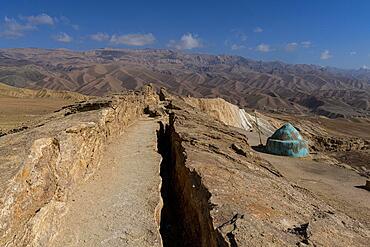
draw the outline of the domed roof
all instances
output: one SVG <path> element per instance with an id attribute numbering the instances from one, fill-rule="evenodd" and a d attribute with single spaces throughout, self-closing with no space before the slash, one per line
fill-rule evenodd
<path id="1" fill-rule="evenodd" d="M 303 140 L 302 136 L 300 134 L 297 130 L 292 124 L 288 123 L 286 123 L 273 134 L 270 138 L 270 139 L 286 141 L 293 140 Z"/>
<path id="2" fill-rule="evenodd" d="M 266 150 L 270 153 L 274 154 L 295 157 L 303 157 L 309 155 L 308 142 L 304 141 L 302 137 L 297 130 L 291 125 L 293 124 L 287 123 L 277 130 L 267 141 L 266 146 Z"/>

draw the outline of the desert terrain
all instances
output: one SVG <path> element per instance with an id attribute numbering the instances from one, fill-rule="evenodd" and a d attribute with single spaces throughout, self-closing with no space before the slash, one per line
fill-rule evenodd
<path id="1" fill-rule="evenodd" d="M 189 54 L 178 51 L 162 49 L 145 49 L 141 50 L 117 49 L 100 49 L 83 52 L 77 52 L 66 50 L 30 49 L 0 49 L 0 81 L 9 85 L 38 89 L 43 88 L 74 91 L 87 95 L 103 95 L 109 92 L 118 92 L 129 89 L 137 89 L 146 83 L 152 83 L 159 87 L 164 86 L 178 94 L 199 97 L 220 97 L 244 108 L 249 108 L 281 113 L 308 114 L 322 115 L 331 118 L 337 118 L 360 117 L 369 116 L 370 104 L 370 89 L 369 82 L 370 72 L 366 70 L 343 70 L 334 68 L 300 64 L 295 65 L 278 62 L 268 62 L 256 61 L 237 56 L 197 54 Z"/>
<path id="2" fill-rule="evenodd" d="M 33 90 L 14 87 L 0 83 L 0 133 L 6 133 L 10 131 L 16 131 L 25 127 L 28 127 L 39 122 L 42 117 L 53 112 L 58 110 L 63 107 L 88 98 L 88 97 L 77 93 L 69 92 L 59 92 L 45 89 L 41 90 Z"/>
<path id="3" fill-rule="evenodd" d="M 278 62 L 259 62 L 235 56 L 217 56 L 201 54 L 189 54 L 168 50 L 133 50 L 101 49 L 84 52 L 38 49 L 1 49 L 0 54 L 0 207 L 0 246 L 367 246 L 370 240 L 370 199 L 366 181 L 370 179 L 370 84 L 367 70 L 352 71 L 308 65 L 291 65 Z M 292 123 L 308 144 L 310 154 L 303 158 L 294 158 L 267 153 L 263 146 L 271 135 L 286 122 Z"/>

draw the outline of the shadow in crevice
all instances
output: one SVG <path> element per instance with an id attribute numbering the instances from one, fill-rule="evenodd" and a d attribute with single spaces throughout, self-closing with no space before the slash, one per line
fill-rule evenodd
<path id="1" fill-rule="evenodd" d="M 267 152 L 266 146 L 261 144 L 260 145 L 252 146 L 251 147 L 254 151 L 258 152 L 270 154 Z"/>
<path id="2" fill-rule="evenodd" d="M 356 185 L 358 186 L 354 186 L 354 187 L 365 190 L 370 192 L 370 188 L 369 188 L 365 185 Z"/>
<path id="3" fill-rule="evenodd" d="M 164 247 L 180 246 L 178 247 L 184 246 L 183 235 L 184 230 L 180 220 L 179 219 L 180 216 L 178 211 L 180 206 L 177 202 L 178 202 L 174 188 L 173 173 L 173 165 L 171 159 L 171 150 L 170 135 L 168 130 L 168 126 L 164 126 L 163 122 L 159 122 L 160 128 L 157 132 L 157 148 L 162 157 L 162 161 L 160 167 L 160 175 L 162 179 L 161 195 L 163 202 L 163 207 L 161 212 L 160 227 L 160 232 L 162 239 Z"/>
<path id="4" fill-rule="evenodd" d="M 181 138 L 175 131 L 171 121 L 175 121 L 170 118 L 170 124 L 166 125 L 159 121 L 160 128 L 157 132 L 158 144 L 158 151 L 162 156 L 162 161 L 160 169 L 160 173 L 162 180 L 161 194 L 163 202 L 160 224 L 160 232 L 164 247 L 185 247 L 216 246 L 222 247 L 228 246 L 224 238 L 219 231 L 214 228 L 210 212 L 212 206 L 209 201 L 211 194 L 203 184 L 200 176 L 196 172 L 192 171 L 185 166 L 186 160 L 185 150 L 181 144 Z"/>

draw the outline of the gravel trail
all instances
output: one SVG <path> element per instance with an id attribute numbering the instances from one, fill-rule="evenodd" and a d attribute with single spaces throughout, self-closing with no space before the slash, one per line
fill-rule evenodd
<path id="1" fill-rule="evenodd" d="M 161 180 L 159 175 L 161 158 L 156 149 L 156 130 L 158 125 L 155 119 L 143 118 L 127 128 L 126 132 L 108 146 L 101 165 L 92 177 L 77 189 L 68 203 L 69 210 L 65 217 L 58 235 L 54 238 L 53 245 L 57 247 L 77 246 L 161 246 L 161 240 L 158 227 L 159 214 L 161 202 L 160 193 Z"/>

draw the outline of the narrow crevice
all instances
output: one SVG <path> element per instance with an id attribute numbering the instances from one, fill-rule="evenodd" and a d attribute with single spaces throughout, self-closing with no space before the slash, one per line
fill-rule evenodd
<path id="1" fill-rule="evenodd" d="M 238 247 L 237 243 L 235 239 L 235 234 L 234 236 L 233 232 L 228 232 L 226 236 L 228 237 L 230 244 L 231 247 Z"/>
<path id="2" fill-rule="evenodd" d="M 227 233 L 226 236 L 227 237 L 229 241 L 230 247 L 238 247 L 237 240 L 236 242 L 234 231 L 238 230 L 237 229 L 237 221 L 244 218 L 244 215 L 238 214 L 238 213 L 234 215 L 232 219 L 220 225 L 218 228 L 221 229 L 225 227 L 232 227 L 232 230 Z"/>
<path id="3" fill-rule="evenodd" d="M 172 187 L 173 183 L 171 173 L 171 161 L 170 146 L 169 142 L 170 138 L 168 131 L 166 132 L 166 128 L 168 130 L 168 126 L 165 126 L 163 122 L 159 122 L 160 128 L 157 132 L 157 143 L 158 147 L 157 148 L 162 157 L 162 161 L 160 167 L 160 175 L 162 179 L 161 195 L 163 201 L 163 205 L 161 213 L 160 228 L 160 233 L 162 237 L 163 246 L 184 246 L 183 244 L 182 237 L 183 227 L 178 220 L 179 213 L 176 209 L 176 198 L 175 193 Z"/>
<path id="4" fill-rule="evenodd" d="M 218 230 L 214 228 L 210 213 L 212 206 L 209 201 L 211 195 L 201 182 L 201 178 L 195 171 L 191 171 L 185 166 L 186 158 L 185 151 L 181 144 L 181 139 L 175 131 L 173 126 L 174 116 L 170 114 L 170 123 L 165 125 L 163 122 L 159 122 L 161 128 L 157 131 L 158 151 L 162 156 L 162 160 L 160 172 L 162 179 L 161 195 L 163 200 L 163 207 L 161 212 L 160 229 L 164 247 L 185 247 L 190 246 L 194 247 L 201 246 L 229 246 Z"/>

